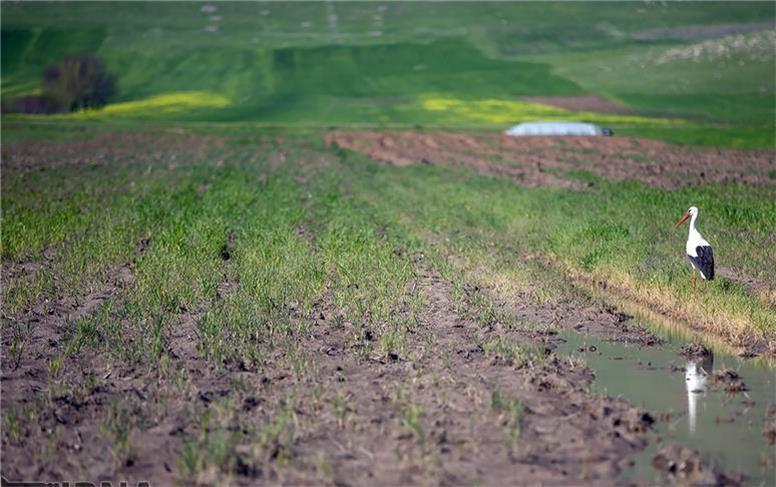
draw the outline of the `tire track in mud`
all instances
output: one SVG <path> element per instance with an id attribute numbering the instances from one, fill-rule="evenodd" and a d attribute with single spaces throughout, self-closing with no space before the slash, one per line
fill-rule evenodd
<path id="1" fill-rule="evenodd" d="M 576 289 L 568 289 L 565 294 L 538 303 L 530 288 L 525 288 L 506 294 L 487 284 L 468 286 L 468 292 L 482 292 L 493 302 L 515 316 L 522 322 L 536 324 L 536 330 L 525 330 L 537 336 L 553 335 L 557 333 L 554 329 L 558 328 L 577 332 L 604 336 L 611 341 L 636 344 L 640 346 L 651 346 L 660 344 L 664 341 L 650 331 L 632 321 L 633 317 L 609 305 L 593 299 Z"/>
<path id="2" fill-rule="evenodd" d="M 616 474 L 618 464 L 624 460 L 625 452 L 634 451 L 645 443 L 641 435 L 652 420 L 623 402 L 591 397 L 584 388 L 593 378 L 583 367 L 572 367 L 550 354 L 541 365 L 521 367 L 516 370 L 482 354 L 476 346 L 494 335 L 507 336 L 510 342 L 536 346 L 548 353 L 543 341 L 523 330 L 516 330 L 512 337 L 496 329 L 483 331 L 477 323 L 463 322 L 455 313 L 451 297 L 451 284 L 432 274 L 426 274 L 423 287 L 430 300 L 431 315 L 423 320 L 429 322 L 429 331 L 448 343 L 462 356 L 461 345 L 475 343 L 474 354 L 470 350 L 469 365 L 449 367 L 451 372 L 458 376 L 463 371 L 471 383 L 482 379 L 492 387 L 497 387 L 501 395 L 518 397 L 525 408 L 517 449 L 504 455 L 502 447 L 495 442 L 490 443 L 492 452 L 483 451 L 480 458 L 462 473 L 477 465 L 489 475 L 496 473 L 494 478 L 481 478 L 486 483 L 508 483 L 516 478 L 530 482 L 567 482 L 573 479 L 588 480 L 605 479 Z M 607 419 L 610 415 L 624 427 L 614 435 L 623 441 L 610 442 L 608 438 L 616 428 L 607 428 Z M 504 434 L 490 421 L 478 426 L 478 430 L 491 429 L 491 437 L 497 439 Z M 600 453 L 595 457 L 587 456 L 592 450 Z M 445 324 L 441 337 L 439 324 Z"/>

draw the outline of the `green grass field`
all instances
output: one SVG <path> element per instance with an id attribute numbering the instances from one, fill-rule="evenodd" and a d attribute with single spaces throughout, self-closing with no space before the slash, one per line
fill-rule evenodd
<path id="1" fill-rule="evenodd" d="M 489 130 L 502 129 L 530 115 L 518 110 L 505 111 L 499 118 L 471 112 L 429 109 L 424 99 L 447 99 L 476 105 L 490 99 L 510 104 L 523 96 L 597 95 L 619 102 L 645 116 L 638 120 L 586 113 L 575 117 L 604 123 L 629 134 L 639 134 L 693 144 L 767 148 L 774 145 L 774 38 L 767 25 L 774 20 L 774 6 L 766 2 L 746 3 L 641 4 L 629 3 L 542 5 L 538 4 L 408 3 L 304 3 L 286 4 L 218 3 L 216 12 L 202 12 L 200 4 L 174 3 L 115 3 L 5 4 L 3 8 L 2 96 L 5 103 L 20 94 L 37 92 L 42 70 L 66 52 L 91 52 L 103 57 L 118 79 L 117 110 L 72 117 L 102 120 L 239 121 L 286 126 L 423 126 Z M 724 29 L 732 25 L 740 31 L 741 40 Z M 686 55 L 700 44 L 699 59 Z M 714 42 L 728 46 L 720 55 Z"/>
<path id="2" fill-rule="evenodd" d="M 240 282 L 261 283 L 281 274 L 288 281 L 282 286 L 260 285 L 239 291 L 264 295 L 243 298 L 263 306 L 288 301 L 311 303 L 321 291 L 324 279 L 342 283 L 342 292 L 347 294 L 349 279 L 368 279 L 358 287 L 381 295 L 372 298 L 383 307 L 367 314 L 382 324 L 407 275 L 403 263 L 390 253 L 401 247 L 446 257 L 454 254 L 465 260 L 467 270 L 491 277 L 507 271 L 506 279 L 526 283 L 532 274 L 515 255 L 536 255 L 556 261 L 558 275 L 579 273 L 606 278 L 651 307 L 667 307 L 686 320 L 698 315 L 709 323 L 709 328 L 735 342 L 744 332 L 762 336 L 776 331 L 772 308 L 739 284 L 723 277 L 702 294 L 689 287 L 689 271 L 680 255 L 686 232 L 670 226 L 691 203 L 703 208 L 702 231 L 719 249 L 719 261 L 773 288 L 776 284 L 768 270 L 776 260 L 770 241 L 776 233 L 776 196 L 773 185 L 754 188 L 741 184 L 714 184 L 668 191 L 633 182 L 610 182 L 583 172 L 574 177 L 595 181 L 595 191 L 544 188 L 522 189 L 507 180 L 473 175 L 467 171 L 423 167 L 399 169 L 378 165 L 358 154 L 324 147 L 314 134 L 311 141 L 297 139 L 288 143 L 288 166 L 268 174 L 258 142 L 273 136 L 233 136 L 227 148 L 209 149 L 170 173 L 142 160 L 112 167 L 93 166 L 66 168 L 16 176 L 4 181 L 3 261 L 40 260 L 44 248 L 64 245 L 52 267 L 19 285 L 4 289 L 5 310 L 18 313 L 42 298 L 52 298 L 65 289 L 93 286 L 105 277 L 105 270 L 130 257 L 136 241 L 154 235 L 153 251 L 143 258 L 137 292 L 127 310 L 144 313 L 144 320 L 199 306 L 221 278 L 213 266 L 220 265 L 218 252 L 229 228 L 238 232 L 237 256 L 260 249 L 263 256 L 245 256 L 252 264 L 230 261 L 229 267 L 262 274 L 234 276 Z M 301 225 L 316 236 L 317 250 L 293 231 Z M 343 276 L 327 275 L 328 252 Z M 210 162 L 226 158 L 224 168 L 214 168 Z M 343 305 L 354 297 L 342 296 Z M 203 196 L 196 188 L 208 188 Z"/>

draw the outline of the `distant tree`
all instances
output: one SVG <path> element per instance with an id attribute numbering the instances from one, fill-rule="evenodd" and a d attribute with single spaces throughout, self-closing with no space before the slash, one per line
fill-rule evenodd
<path id="1" fill-rule="evenodd" d="M 54 99 L 62 111 L 72 111 L 87 108 L 99 107 L 105 105 L 116 92 L 116 86 L 114 78 L 107 72 L 102 61 L 93 55 L 87 54 L 72 54 L 65 56 L 56 63 L 48 67 L 44 72 L 43 83 L 44 94 Z"/>

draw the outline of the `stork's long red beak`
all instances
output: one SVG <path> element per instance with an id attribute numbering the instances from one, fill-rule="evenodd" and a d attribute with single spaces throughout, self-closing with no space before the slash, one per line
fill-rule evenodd
<path id="1" fill-rule="evenodd" d="M 690 213 L 686 213 L 675 225 L 675 228 L 682 224 L 684 222 L 690 217 Z"/>

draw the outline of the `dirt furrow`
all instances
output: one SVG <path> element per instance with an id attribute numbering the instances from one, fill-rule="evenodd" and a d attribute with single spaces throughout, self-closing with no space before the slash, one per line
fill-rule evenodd
<path id="1" fill-rule="evenodd" d="M 116 296 L 133 281 L 131 264 L 124 264 L 113 269 L 104 287 L 91 290 L 88 294 L 81 296 L 66 295 L 54 300 L 46 300 L 33 306 L 30 311 L 21 316 L 9 317 L 4 327 L 11 333 L 5 333 L 3 339 L 3 368 L 2 383 L 4 407 L 19 400 L 23 402 L 30 392 L 44 390 L 50 379 L 49 375 L 51 360 L 61 354 L 66 344 L 67 337 L 72 331 L 75 322 L 93 312 L 106 300 Z"/>
<path id="2" fill-rule="evenodd" d="M 182 309 L 179 319 L 167 332 L 164 352 L 168 358 L 148 367 L 141 364 L 124 363 L 91 348 L 90 357 L 77 363 L 66 363 L 56 378 L 46 367 L 62 350 L 58 346 L 31 356 L 18 370 L 3 376 L 3 410 L 23 419 L 19 435 L 4 433 L 4 474 L 12 478 L 73 478 L 74 474 L 93 480 L 150 480 L 169 484 L 181 478 L 180 452 L 183 439 L 188 433 L 195 436 L 204 409 L 212 401 L 229 394 L 235 372 L 212 363 L 199 349 L 200 339 L 197 327 L 198 313 Z M 116 276 L 121 282 L 87 295 L 67 323 L 94 311 L 105 299 L 115 297 L 121 289 L 133 281 L 130 265 L 121 267 Z M 47 448 L 59 450 L 61 461 L 54 465 L 39 457 Z M 48 330 L 49 339 L 62 343 L 68 330 L 61 328 Z M 217 301 L 232 290 L 235 283 L 225 280 L 218 288 Z M 136 326 L 123 321 L 120 326 L 127 328 L 127 333 L 137 335 Z M 56 313 L 43 324 L 52 326 L 57 320 Z M 136 336 L 141 341 L 150 337 Z"/>
<path id="3" fill-rule="evenodd" d="M 43 142 L 39 141 L 18 143 L 3 147 L 3 168 L 21 172 L 43 170 L 58 167 L 80 165 L 111 165 L 120 162 L 124 164 L 140 163 L 145 165 L 158 164 L 176 165 L 181 164 L 189 164 L 199 159 L 202 155 L 215 149 L 219 151 L 224 147 L 225 140 L 221 137 L 183 134 L 104 133 L 87 140 L 65 143 Z"/>
<path id="4" fill-rule="evenodd" d="M 336 311 L 323 306 L 318 309 L 310 345 L 317 373 L 312 380 L 321 385 L 325 405 L 315 412 L 315 422 L 296 438 L 288 453 L 292 467 L 270 471 L 283 483 L 317 482 L 323 478 L 336 484 L 363 484 L 384 485 L 430 483 L 460 484 L 569 483 L 584 481 L 614 481 L 627 456 L 645 446 L 644 434 L 653 419 L 622 401 L 590 395 L 585 389 L 593 378 L 586 368 L 558 359 L 527 333 L 518 332 L 509 340 L 511 344 L 537 349 L 529 365 L 486 352 L 481 343 L 494 337 L 482 335 L 480 326 L 454 312 L 450 284 L 429 272 L 419 276 L 414 290 L 423 294 L 424 305 L 417 326 L 408 332 L 405 352 L 364 357 L 354 353 L 346 326 L 334 327 Z"/>

